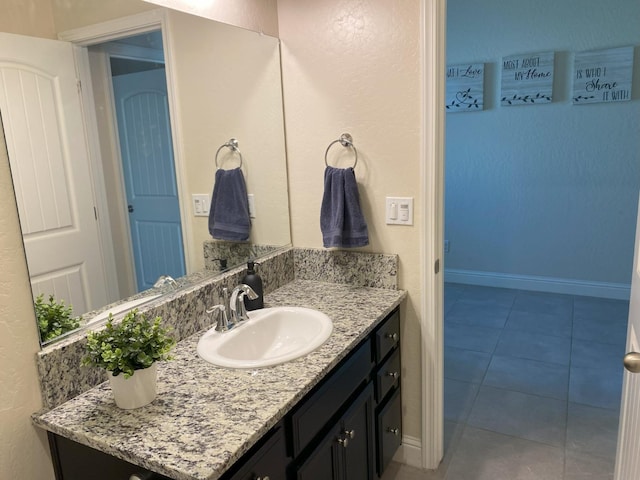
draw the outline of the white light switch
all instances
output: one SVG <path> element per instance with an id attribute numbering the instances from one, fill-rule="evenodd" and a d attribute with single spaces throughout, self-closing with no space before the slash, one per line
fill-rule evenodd
<path id="1" fill-rule="evenodd" d="M 413 225 L 413 197 L 386 197 L 386 224 Z"/>
<path id="2" fill-rule="evenodd" d="M 208 194 L 192 194 L 192 198 L 193 206 L 194 216 L 208 216 L 209 214 L 210 202 L 210 198 Z"/>

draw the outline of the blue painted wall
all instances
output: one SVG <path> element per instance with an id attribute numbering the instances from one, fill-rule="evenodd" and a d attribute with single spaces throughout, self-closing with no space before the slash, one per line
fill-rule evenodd
<path id="1" fill-rule="evenodd" d="M 511 275 L 540 276 L 581 281 L 626 284 L 630 283 L 640 176 L 640 3 L 636 0 L 595 1 L 591 0 L 448 0 L 447 63 L 485 62 L 485 112 L 447 114 L 445 222 L 445 238 L 450 241 L 450 251 L 445 258 L 446 268 Z M 575 106 L 571 104 L 573 53 L 579 51 L 635 44 L 633 99 L 629 102 Z M 500 83 L 500 60 L 502 56 L 555 50 L 554 103 L 546 105 L 503 107 L 499 105 Z"/>

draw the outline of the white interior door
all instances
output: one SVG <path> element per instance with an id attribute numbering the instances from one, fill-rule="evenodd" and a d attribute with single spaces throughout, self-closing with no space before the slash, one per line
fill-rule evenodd
<path id="1" fill-rule="evenodd" d="M 638 334 L 640 333 L 640 213 L 640 207 L 636 232 L 635 249 L 632 276 L 631 296 L 629 310 L 629 322 L 627 340 L 627 354 L 624 359 L 625 369 L 623 384 L 621 412 L 615 472 L 615 480 L 640 479 L 640 352 L 640 347 Z"/>
<path id="2" fill-rule="evenodd" d="M 93 199 L 92 181 L 72 43 L 0 33 L 0 104 L 30 276 L 34 294 L 52 294 L 72 305 L 75 314 L 80 314 L 108 303 L 106 284 Z"/>

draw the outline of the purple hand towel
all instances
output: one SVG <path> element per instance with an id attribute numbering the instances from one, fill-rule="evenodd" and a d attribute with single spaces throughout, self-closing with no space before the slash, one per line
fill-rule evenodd
<path id="1" fill-rule="evenodd" d="M 232 241 L 245 241 L 249 239 L 251 223 L 249 215 L 247 188 L 243 174 L 240 168 L 228 170 L 218 169 L 215 174 L 215 182 L 211 202 L 208 225 L 210 233 L 214 239 Z"/>
<path id="2" fill-rule="evenodd" d="M 361 210 L 357 185 L 354 171 L 352 167 L 344 169 L 327 166 L 324 175 L 324 192 L 321 209 L 320 222 L 324 248 L 337 247 L 349 248 L 365 246 L 369 244 L 367 224 Z"/>

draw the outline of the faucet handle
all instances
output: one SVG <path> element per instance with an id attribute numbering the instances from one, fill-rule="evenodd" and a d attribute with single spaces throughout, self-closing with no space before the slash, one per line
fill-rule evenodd
<path id="1" fill-rule="evenodd" d="M 218 318 L 215 330 L 219 332 L 223 332 L 227 331 L 231 328 L 229 324 L 227 311 L 226 306 L 222 304 L 218 304 L 208 308 L 205 311 L 208 316 L 212 321 L 212 314 L 216 311 L 220 311 L 221 313 Z"/>

